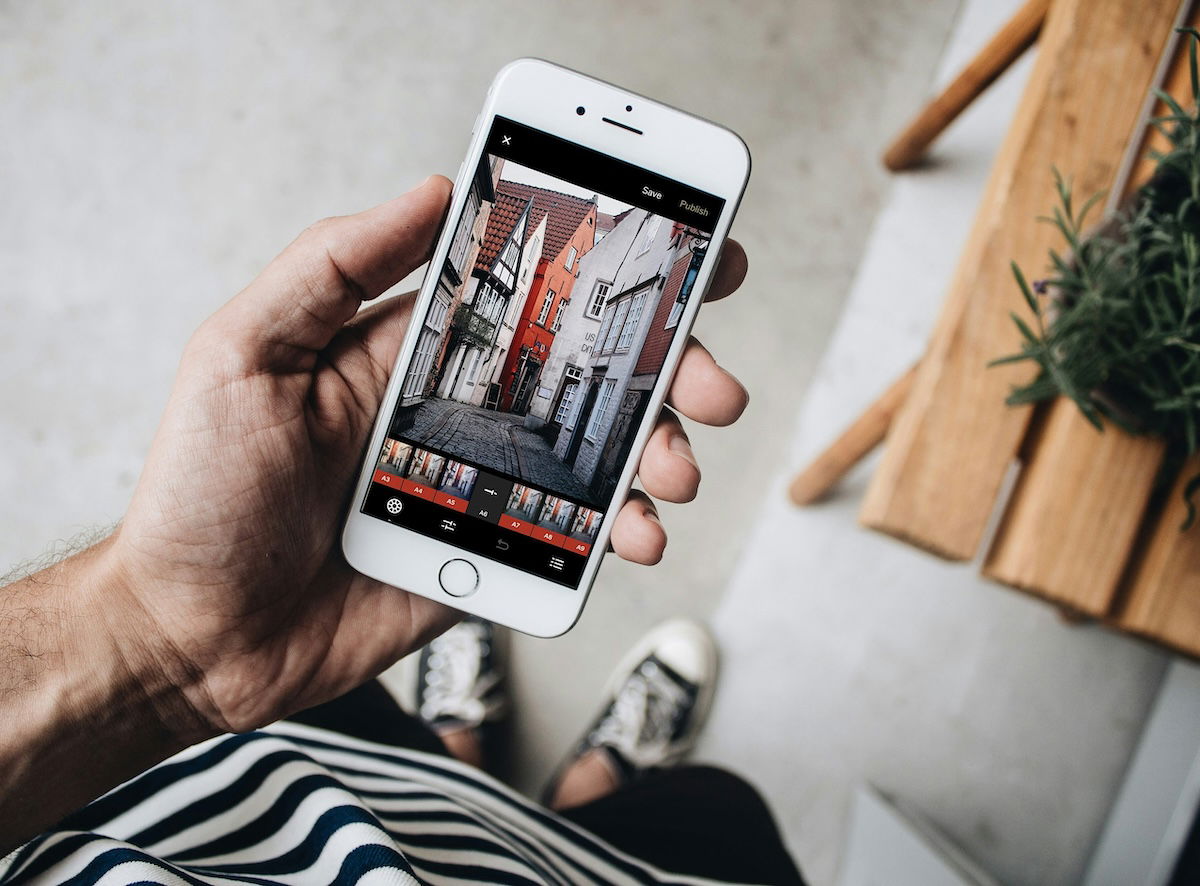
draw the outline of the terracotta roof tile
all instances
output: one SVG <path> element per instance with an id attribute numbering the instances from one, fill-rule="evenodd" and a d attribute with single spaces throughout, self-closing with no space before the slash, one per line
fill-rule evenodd
<path id="1" fill-rule="evenodd" d="M 497 187 L 497 194 L 513 198 L 534 201 L 529 223 L 531 230 L 537 227 L 543 216 L 547 216 L 546 237 L 542 252 L 544 258 L 552 259 L 558 256 L 584 219 L 597 206 L 593 201 L 572 196 L 551 190 L 501 179 Z"/>
<path id="2" fill-rule="evenodd" d="M 528 201 L 512 195 L 499 193 L 489 216 L 483 241 L 477 256 L 475 269 L 486 271 L 492 267 L 499 252 L 511 234 Z"/>

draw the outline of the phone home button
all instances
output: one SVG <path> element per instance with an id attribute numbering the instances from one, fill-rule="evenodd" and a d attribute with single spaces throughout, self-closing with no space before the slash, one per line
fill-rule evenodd
<path id="1" fill-rule="evenodd" d="M 478 589 L 479 577 L 478 571 L 474 565 L 463 559 L 452 559 L 443 564 L 438 575 L 439 582 L 443 590 L 448 594 L 455 597 L 465 597 L 471 595 Z"/>

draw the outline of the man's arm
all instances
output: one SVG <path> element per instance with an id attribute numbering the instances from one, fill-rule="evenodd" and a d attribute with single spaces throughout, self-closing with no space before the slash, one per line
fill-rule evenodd
<path id="1" fill-rule="evenodd" d="M 172 675 L 168 655 L 149 646 L 152 636 L 128 631 L 138 623 L 131 615 L 130 596 L 108 540 L 0 590 L 0 840 L 0 855 L 29 839 L 100 794 L 172 754 L 213 734 L 211 726 L 198 717 L 179 688 L 189 678 L 179 667 Z"/>

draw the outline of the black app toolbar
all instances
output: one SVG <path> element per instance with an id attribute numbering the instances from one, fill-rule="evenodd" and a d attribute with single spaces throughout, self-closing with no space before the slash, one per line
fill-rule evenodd
<path id="1" fill-rule="evenodd" d="M 490 559 L 506 564 L 571 588 L 578 588 L 587 558 L 499 525 L 501 512 L 513 485 L 512 481 L 481 475 L 464 513 L 377 482 L 372 483 L 362 510 L 370 515 Z"/>

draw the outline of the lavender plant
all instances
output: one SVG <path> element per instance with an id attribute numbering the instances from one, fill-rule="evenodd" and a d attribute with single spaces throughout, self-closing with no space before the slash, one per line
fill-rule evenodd
<path id="1" fill-rule="evenodd" d="M 1032 315 L 1032 324 L 1014 312 L 1012 317 L 1023 339 L 1020 352 L 994 361 L 992 365 L 1033 360 L 1040 369 L 1034 381 L 1013 390 L 1007 401 L 1014 406 L 1064 396 L 1070 398 L 1089 422 L 1102 430 L 1106 419 L 1131 433 L 1159 435 L 1167 440 L 1172 464 L 1200 450 L 1200 105 L 1200 77 L 1197 66 L 1198 31 L 1188 28 L 1192 107 L 1188 110 L 1162 91 L 1157 94 L 1170 112 L 1151 121 L 1168 140 L 1169 148 L 1152 156 L 1157 166 L 1151 180 L 1098 228 L 1085 234 L 1085 219 L 1103 195 L 1098 193 L 1076 208 L 1070 182 L 1055 171 L 1058 204 L 1048 220 L 1063 234 L 1066 252 L 1050 251 L 1051 275 L 1030 284 L 1015 261 L 1011 268 Z M 1200 486 L 1199 475 L 1187 485 L 1188 527 L 1196 516 L 1191 497 Z"/>

